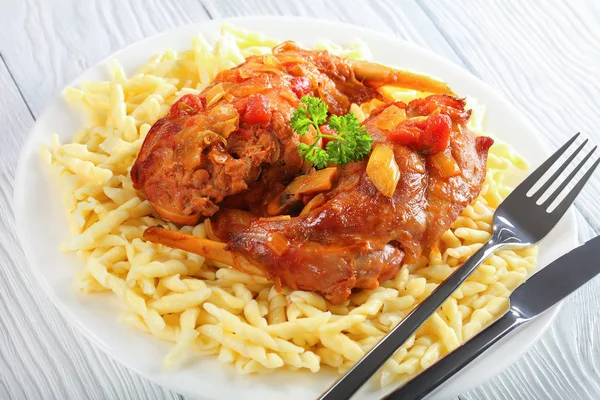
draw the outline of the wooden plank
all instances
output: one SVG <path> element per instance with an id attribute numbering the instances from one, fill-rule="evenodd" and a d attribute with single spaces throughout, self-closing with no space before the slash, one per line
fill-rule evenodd
<path id="1" fill-rule="evenodd" d="M 420 12 L 415 12 L 411 2 L 402 3 L 402 7 L 390 2 L 372 2 L 368 4 L 377 12 L 372 13 L 361 8 L 355 12 L 347 12 L 358 7 L 363 2 L 330 2 L 312 1 L 291 4 L 280 2 L 231 2 L 205 1 L 206 8 L 213 17 L 226 17 L 252 14 L 299 15 L 349 22 L 388 33 L 392 33 L 423 46 L 428 47 L 471 70 L 476 75 L 493 84 L 481 70 L 474 67 L 478 65 L 473 62 L 460 51 L 458 55 L 453 51 L 461 49 L 460 45 L 454 42 L 451 34 L 442 30 L 443 36 L 438 35 L 437 30 L 432 30 L 429 21 L 423 23 Z M 568 345 L 567 338 L 573 337 L 572 331 L 589 328 L 587 311 L 574 313 L 573 304 L 578 304 L 583 299 L 592 299 L 591 304 L 597 304 L 593 297 L 596 285 L 589 289 L 585 288 L 565 304 L 565 308 L 570 314 L 579 316 L 574 324 L 562 317 L 556 320 L 549 334 L 528 353 L 526 357 L 505 373 L 497 377 L 491 382 L 466 395 L 468 399 L 500 398 L 522 398 L 525 393 L 535 399 L 533 391 L 538 391 L 538 398 L 560 398 L 543 395 L 556 392 L 540 391 L 540 385 L 525 387 L 510 382 L 524 382 L 522 376 L 535 376 L 540 382 L 552 377 L 558 370 L 567 369 L 569 360 L 558 360 L 554 365 L 555 369 L 547 370 L 539 360 L 548 359 L 550 346 L 563 349 Z M 580 232 L 580 239 L 589 238 L 593 233 L 585 219 L 579 213 L 578 220 L 584 231 Z M 575 398 L 582 388 L 571 385 L 563 385 L 564 388 L 571 388 L 571 391 L 559 392 L 563 398 Z M 569 332 L 568 336 L 557 335 L 557 326 Z M 569 353 L 574 354 L 576 350 L 571 348 Z M 588 353 L 587 362 L 592 359 Z"/>
<path id="2" fill-rule="evenodd" d="M 421 4 L 432 20 L 436 22 L 444 36 L 474 73 L 499 90 L 529 118 L 537 129 L 539 135 L 553 148 L 557 148 L 579 130 L 596 144 L 600 144 L 600 117 L 596 104 L 600 94 L 600 28 L 597 22 L 600 17 L 600 7 L 597 2 L 546 2 L 541 0 L 522 2 L 517 0 L 485 2 L 471 0 L 458 4 L 449 0 L 422 0 Z M 596 231 L 600 233 L 600 203 L 596 200 L 600 194 L 600 174 L 595 174 L 590 185 L 582 194 L 576 204 L 579 209 Z"/>
<path id="3" fill-rule="evenodd" d="M 75 78 L 84 70 L 124 46 L 175 27 L 209 19 L 202 5 L 197 0 L 183 0 L 175 2 L 156 0 L 106 1 L 99 0 L 87 1 L 59 0 L 50 2 L 37 0 L 24 0 L 16 2 L 0 2 L 0 25 L 5 33 L 11 31 L 10 35 L 0 35 L 0 47 L 5 60 L 34 115 L 38 115 L 46 104 L 69 82 Z"/>
<path id="4" fill-rule="evenodd" d="M 600 369 L 597 362 L 599 351 L 597 341 L 599 329 L 600 313 L 598 291 L 600 287 L 599 278 L 583 287 L 564 303 L 561 313 L 553 322 L 547 333 L 520 360 L 505 371 L 480 387 L 461 396 L 463 400 L 504 399 L 530 399 L 534 400 L 559 399 L 597 399 L 600 392 Z M 588 235 L 593 236 L 594 232 L 589 228 Z M 581 221 L 583 227 L 590 226 Z M 578 213 L 578 220 L 584 218 Z"/>
<path id="5" fill-rule="evenodd" d="M 364 0 L 332 1 L 326 0 L 283 1 L 275 0 L 233 0 L 229 1 L 211 0 L 201 0 L 212 18 L 221 18 L 254 15 L 275 15 L 309 17 L 320 19 L 344 22 L 394 35 L 424 47 L 429 48 L 441 55 L 457 63 L 462 65 L 462 61 L 457 56 L 417 3 L 413 0 L 399 2 L 391 0 L 383 0 L 375 2 Z"/>
<path id="6" fill-rule="evenodd" d="M 598 294 L 600 287 L 600 278 L 596 278 L 593 282 L 588 283 L 565 302 L 560 314 L 553 322 L 547 333 L 516 363 L 504 372 L 485 384 L 461 397 L 468 400 L 495 398 L 499 399 L 596 399 L 600 391 L 600 370 L 597 364 L 599 348 L 597 344 L 600 298 Z M 580 235 L 584 240 L 595 236 L 593 229 L 588 225 L 581 214 L 577 213 L 577 221 L 581 228 Z"/>
<path id="7" fill-rule="evenodd" d="M 3 377 L 0 392 L 0 398 L 87 398 L 92 399 L 125 398 L 179 399 L 178 395 L 152 383 L 116 363 L 100 352 L 80 334 L 72 329 L 39 289 L 27 265 L 14 232 L 14 217 L 12 207 L 12 184 L 20 147 L 28 130 L 44 105 L 69 81 L 90 65 L 127 44 L 175 26 L 208 18 L 200 4 L 191 0 L 186 4 L 170 4 L 156 1 L 122 4 L 118 2 L 79 2 L 63 1 L 50 3 L 34 1 L 26 1 L 13 4 L 0 3 L 0 23 L 11 35 L 0 35 L 2 54 L 0 66 L 0 116 L 3 121 L 0 172 L 0 277 L 3 288 L 0 292 L 0 367 Z M 12 69 L 10 74 L 4 60 Z"/>
<path id="8" fill-rule="evenodd" d="M 3 140 L 0 169 L 0 280 L 2 287 L 0 291 L 0 368 L 1 374 L 0 397 L 4 399 L 15 398 L 58 398 L 84 399 L 131 398 L 145 392 L 145 398 L 160 399 L 178 399 L 177 395 L 147 381 L 136 374 L 118 365 L 96 349 L 79 332 L 75 332 L 49 301 L 39 287 L 28 266 L 16 237 L 12 205 L 14 172 L 21 140 L 34 121 L 4 63 L 0 59 L 0 116 Z"/>
<path id="9" fill-rule="evenodd" d="M 600 79 L 596 73 L 600 68 L 600 30 L 596 22 L 600 16 L 600 6 L 591 2 L 524 2 L 510 1 L 480 2 L 472 0 L 458 4 L 449 0 L 421 0 L 420 4 L 438 27 L 450 45 L 473 73 L 500 90 L 530 118 L 545 141 L 556 148 L 576 131 L 581 131 L 595 143 L 600 144 L 600 115 L 595 110 L 595 100 L 600 98 Z M 600 311 L 600 279 L 595 279 L 565 302 L 563 310 L 546 335 L 517 363 L 487 383 L 461 397 L 469 400 L 494 398 L 501 399 L 596 399 L 600 393 L 600 369 L 597 363 L 600 345 L 597 340 Z M 580 241 L 587 239 L 600 231 L 600 206 L 597 199 L 600 194 L 600 175 L 597 173 L 577 202 Z"/>
<path id="10" fill-rule="evenodd" d="M 117 2 L 101 2 L 81 3 L 63 0 L 51 5 L 39 1 L 27 0 L 16 5 L 8 12 L 6 3 L 0 4 L 0 23 L 15 33 L 12 37 L 0 37 L 0 44 L 33 115 L 38 115 L 45 104 L 68 82 L 86 68 L 116 50 L 130 43 L 171 27 L 204 19 L 205 15 L 199 3 L 189 1 L 182 5 L 156 1 L 121 4 Z M 19 359 L 10 369 L 4 368 L 11 375 L 6 386 L 2 386 L 8 397 L 103 398 L 171 398 L 175 395 L 147 382 L 99 354 L 79 335 L 70 330 L 56 311 L 40 305 L 45 298 L 33 289 L 21 295 L 22 288 L 8 299 L 17 297 L 32 320 L 13 325 L 7 337 L 20 337 L 23 331 L 36 333 L 24 336 L 22 341 L 11 343 L 8 347 L 23 355 L 0 353 L 2 366 L 7 366 L 9 359 Z M 438 45 L 444 42 L 414 1 L 408 4 L 409 12 L 398 17 L 387 17 L 389 21 L 395 18 L 403 23 L 391 27 L 378 16 L 382 11 L 393 16 L 392 2 L 384 2 L 376 12 L 364 2 L 354 2 L 348 11 L 338 4 L 329 9 L 329 19 L 340 19 L 393 33 L 422 45 L 430 47 L 457 61 L 449 47 Z M 17 156 L 26 128 L 12 129 L 11 144 L 3 149 L 12 161 L 6 163 L 0 183 L 2 189 L 0 206 L 10 215 L 1 220 L 5 232 L 12 232 L 11 186 Z M 0 251 L 0 260 L 3 265 L 14 265 L 19 274 L 3 277 L 15 288 L 34 287 L 20 251 L 15 254 Z M 279 8 L 280 14 L 286 14 L 288 9 L 304 9 L 304 15 L 315 15 L 315 4 L 290 3 Z M 426 31 L 431 33 L 426 41 L 417 31 L 418 24 L 427 27 Z M 40 330 L 32 329 L 32 325 L 42 326 L 52 340 L 40 337 Z M 33 373 L 40 370 L 61 371 L 41 378 Z M 27 348 L 28 343 L 36 347 L 38 364 L 33 363 L 34 351 Z M 13 236 L 1 242 L 18 247 Z M 419 23 L 413 26 L 409 20 L 409 13 Z M 38 322 L 39 309 L 45 317 Z M 326 3 L 320 1 L 320 9 L 326 8 Z M 246 3 L 246 7 L 257 8 L 251 3 Z M 9 309 L 14 304 L 8 303 L 4 309 Z M 363 24 L 362 15 L 369 16 Z M 131 18 L 136 12 L 139 18 Z"/>
<path id="11" fill-rule="evenodd" d="M 2 90 L 0 93 L 0 120 L 3 121 L 1 129 L 2 135 L 2 144 L 0 147 L 0 164 L 4 169 L 1 171 L 6 171 L 12 175 L 15 171 L 23 135 L 32 125 L 34 120 L 22 97 L 15 84 L 14 79 L 6 67 L 3 57 L 0 52 L 0 86 Z"/>
<path id="12" fill-rule="evenodd" d="M 126 44 L 177 25 L 194 22 L 205 18 L 202 4 L 193 0 L 178 3 L 136 0 L 132 2 L 77 2 L 65 0 L 55 1 L 50 5 L 38 0 L 27 0 L 14 4 L 0 3 L 0 21 L 5 31 L 13 34 L 0 36 L 0 47 L 34 114 L 38 114 L 46 102 L 83 69 Z M 0 385 L 0 398 L 15 397 L 96 398 L 174 398 L 171 393 L 161 390 L 132 374 L 89 348 L 87 341 L 69 330 L 54 309 L 43 305 L 46 300 L 33 289 L 23 292 L 7 291 L 9 300 L 15 295 L 24 305 L 34 298 L 25 310 L 31 317 L 21 324 L 17 333 L 8 330 L 10 339 L 41 326 L 44 334 L 37 332 L 33 338 L 26 336 L 27 342 L 12 342 L 18 350 L 5 354 L 0 351 L 0 369 L 7 372 L 6 384 Z M 400 36 L 437 52 L 472 69 L 475 74 L 490 82 L 481 68 L 462 52 L 462 47 L 447 30 L 438 31 L 418 4 L 413 1 L 399 3 L 391 1 L 376 2 L 274 1 L 264 2 L 256 0 L 243 2 L 205 1 L 204 5 L 214 17 L 257 14 L 302 15 L 348 22 Z M 581 307 L 594 308 L 585 297 L 572 305 L 572 324 L 560 324 L 526 357 L 534 357 L 524 366 L 510 371 L 462 398 L 523 398 L 519 394 L 520 386 L 507 383 L 531 376 L 543 376 L 547 367 L 541 360 L 548 360 L 546 352 L 564 352 L 565 340 L 579 335 L 589 324 L 582 316 Z M 27 109 L 12 86 L 10 97 L 5 94 L 6 83 L 11 81 L 0 67 L 0 104 L 21 122 L 2 127 L 13 135 L 10 147 L 1 147 L 1 152 L 16 160 L 16 148 L 32 119 L 27 120 Z M 0 229 L 12 232 L 11 187 L 14 162 L 2 162 L 0 186 Z M 26 269 L 15 239 L 6 240 L 0 236 L 2 244 L 12 251 L 0 251 L 0 265 L 13 267 L 18 272 Z M 56 360 L 59 372 L 38 373 L 29 371 L 37 360 Z M 559 392 L 562 398 L 578 398 L 586 396 L 586 391 L 580 392 L 580 387 L 563 379 L 561 383 L 569 389 Z M 10 275 L 0 277 L 14 286 L 36 287 L 30 278 Z M 564 360 L 554 357 L 551 371 L 575 368 L 568 357 Z M 29 342 L 36 352 L 42 345 L 44 350 L 30 357 L 27 350 L 17 366 L 13 360 Z M 594 359 L 587 354 L 581 357 L 588 363 L 585 371 L 598 371 Z M 523 18 L 527 24 L 529 12 L 543 13 L 538 9 L 527 8 Z M 539 385 L 526 387 L 528 394 L 540 389 Z M 41 369 L 52 368 L 44 361 L 40 361 Z M 464 12 L 467 7 L 462 6 L 453 13 Z M 548 394 L 542 389 L 535 399 Z M 498 24 L 491 22 L 491 29 L 500 29 Z M 75 343 L 63 349 L 60 343 Z M 509 8 L 514 9 L 523 6 L 515 3 Z M 431 4 L 425 4 L 426 10 L 431 13 Z M 590 336 L 583 338 L 593 342 L 596 337 Z M 469 19 L 461 21 L 468 26 L 472 23 Z M 38 321 L 39 313 L 44 315 L 42 322 Z M 534 375 L 529 372 L 533 368 L 538 368 Z M 460 58 L 453 49 L 460 49 Z M 15 302 L 0 305 L 11 307 Z M 572 353 L 582 351 L 576 346 Z M 30 385 L 40 379 L 42 384 Z M 587 297 L 592 289 L 585 289 Z M 68 366 L 70 361 L 77 367 Z"/>

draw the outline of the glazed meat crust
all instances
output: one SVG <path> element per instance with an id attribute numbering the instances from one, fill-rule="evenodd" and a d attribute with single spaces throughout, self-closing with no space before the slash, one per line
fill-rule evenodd
<path id="1" fill-rule="evenodd" d="M 423 101 L 412 101 L 406 108 L 408 117 L 436 118 L 440 114 L 447 115 L 451 130 L 447 147 L 442 151 L 452 156 L 461 173 L 446 178 L 434 163 L 432 154 L 425 154 L 410 147 L 390 140 L 387 134 L 377 127 L 378 114 L 372 116 L 363 123 L 376 142 L 393 145 L 395 160 L 401 172 L 397 187 L 392 197 L 386 197 L 377 190 L 366 173 L 367 160 L 339 168 L 339 178 L 335 187 L 325 195 L 326 202 L 306 215 L 283 220 L 253 219 L 247 227 L 226 228 L 221 223 L 220 238 L 228 241 L 230 248 L 263 269 L 268 276 L 282 286 L 322 293 L 332 302 L 340 302 L 346 299 L 353 288 L 375 289 L 380 282 L 395 276 L 402 264 L 416 261 L 424 248 L 433 244 L 458 216 L 467 205 L 477 197 L 485 177 L 487 154 L 493 141 L 486 137 L 477 137 L 466 128 L 469 113 L 465 112 L 461 101 L 450 98 L 433 96 Z M 409 127 L 411 118 L 404 125 Z"/>
<path id="2" fill-rule="evenodd" d="M 306 51 L 287 41 L 273 50 L 273 55 L 249 57 L 246 62 L 235 68 L 219 73 L 213 83 L 198 95 L 186 95 L 172 106 L 170 113 L 155 123 L 149 132 L 131 172 L 134 187 L 142 193 L 162 216 L 176 223 L 193 224 L 203 217 L 211 216 L 219 209 L 218 204 L 228 196 L 243 192 L 260 179 L 253 188 L 258 197 L 277 190 L 299 174 L 303 162 L 297 151 L 299 136 L 290 128 L 289 121 L 294 109 L 298 107 L 302 95 L 320 96 L 327 104 L 331 113 L 341 115 L 347 113 L 351 102 L 357 103 L 380 96 L 376 90 L 365 85 L 357 80 L 351 67 L 344 59 L 329 54 L 325 51 Z M 247 208 L 254 205 L 245 203 L 249 198 L 238 198 L 232 202 Z"/>
<path id="3" fill-rule="evenodd" d="M 264 214 L 265 197 L 277 192 L 305 168 L 297 150 L 300 138 L 292 129 L 289 122 L 294 109 L 298 108 L 301 96 L 308 95 L 321 98 L 327 105 L 330 113 L 338 115 L 346 114 L 351 104 L 382 97 L 376 89 L 387 84 L 436 93 L 452 93 L 446 84 L 427 77 L 363 61 L 343 59 L 323 51 L 302 50 L 292 42 L 285 42 L 273 49 L 273 54 L 248 57 L 244 63 L 232 69 L 220 72 L 211 84 L 198 95 L 190 94 L 184 96 L 172 106 L 169 114 L 157 121 L 150 130 L 131 171 L 134 188 L 144 196 L 164 218 L 180 224 L 193 224 L 214 214 L 225 199 L 225 206 L 249 209 L 258 214 Z M 242 192 L 249 193 L 235 197 Z"/>
<path id="4" fill-rule="evenodd" d="M 449 95 L 450 89 L 439 81 L 375 64 L 343 59 L 322 51 L 304 51 L 289 41 L 273 49 L 273 54 L 250 57 L 238 67 L 219 73 L 211 84 L 198 95 L 185 95 L 149 131 L 131 172 L 134 187 L 150 202 L 162 217 L 180 224 L 194 224 L 207 216 L 209 236 L 227 244 L 213 242 L 180 233 L 168 234 L 154 228 L 146 238 L 174 246 L 184 243 L 188 251 L 210 251 L 240 270 L 267 276 L 281 286 L 321 293 L 332 302 L 344 302 L 354 288 L 373 289 L 396 274 L 402 264 L 415 262 L 425 248 L 432 245 L 479 193 L 485 176 L 488 150 L 493 142 L 490 138 L 476 136 L 466 128 L 471 113 L 464 108 L 464 101 Z M 290 126 L 290 118 L 304 95 L 318 97 L 326 103 L 331 114 L 342 115 L 348 113 L 351 104 L 382 97 L 376 88 L 391 83 L 421 91 L 442 93 L 411 101 L 383 103 L 362 124 L 373 139 L 373 149 L 385 148 L 390 162 L 396 166 L 399 177 L 389 191 L 382 190 L 381 173 L 375 181 L 369 169 L 375 150 L 365 160 L 327 169 L 330 180 L 328 187 L 309 194 L 292 193 L 287 190 L 299 179 L 310 179 L 318 173 L 298 155 L 300 140 L 313 144 L 312 133 L 299 137 Z"/>

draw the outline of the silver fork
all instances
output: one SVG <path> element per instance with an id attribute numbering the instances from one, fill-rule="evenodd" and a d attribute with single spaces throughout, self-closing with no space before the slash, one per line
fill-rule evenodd
<path id="1" fill-rule="evenodd" d="M 385 363 L 404 342 L 410 338 L 443 303 L 473 272 L 478 266 L 494 252 L 504 247 L 521 248 L 533 245 L 542 240 L 559 221 L 573 202 L 600 162 L 600 159 L 596 160 L 568 194 L 553 209 L 549 209 L 589 159 L 596 149 L 592 149 L 557 188 L 553 188 L 561 175 L 586 145 L 587 140 L 583 142 L 537 190 L 528 195 L 537 184 L 541 183 L 540 179 L 553 167 L 565 152 L 578 138 L 579 132 L 524 180 L 500 205 L 494 214 L 492 237 L 460 267 L 458 268 L 400 323 L 394 328 L 378 343 L 350 370 L 333 384 L 320 398 L 329 400 L 348 399 Z M 537 204 L 545 195 L 549 195 L 541 204 Z"/>

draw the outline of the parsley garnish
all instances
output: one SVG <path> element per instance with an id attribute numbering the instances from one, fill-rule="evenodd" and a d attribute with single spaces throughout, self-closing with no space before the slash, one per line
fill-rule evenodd
<path id="1" fill-rule="evenodd" d="M 364 127 L 360 125 L 355 115 L 351 113 L 341 116 L 332 115 L 329 119 L 329 127 L 337 132 L 337 135 L 328 135 L 322 133 L 320 126 L 327 121 L 328 113 L 327 105 L 321 99 L 309 96 L 303 96 L 301 106 L 295 110 L 291 119 L 291 126 L 299 135 L 304 136 L 312 125 L 317 133 L 311 146 L 301 142 L 298 146 L 299 154 L 307 161 L 312 163 L 316 169 L 326 168 L 331 162 L 343 166 L 354 161 L 359 161 L 369 154 L 373 140 Z M 316 146 L 320 138 L 330 139 L 324 150 Z"/>

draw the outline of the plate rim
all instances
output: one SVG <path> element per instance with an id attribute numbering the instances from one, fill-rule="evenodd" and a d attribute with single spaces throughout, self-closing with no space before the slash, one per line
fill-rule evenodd
<path id="1" fill-rule="evenodd" d="M 511 118 L 517 119 L 532 132 L 536 132 L 535 136 L 545 154 L 550 154 L 548 146 L 545 142 L 539 139 L 539 133 L 524 114 L 506 100 L 501 92 L 465 68 L 433 50 L 394 35 L 388 34 L 368 28 L 344 22 L 297 16 L 259 16 L 242 16 L 212 19 L 178 26 L 157 33 L 124 46 L 95 62 L 82 71 L 44 104 L 43 110 L 29 129 L 20 151 L 15 175 L 13 196 L 16 231 L 27 265 L 35 279 L 53 305 L 62 315 L 70 326 L 74 326 L 89 341 L 111 359 L 149 380 L 175 392 L 196 397 L 198 393 L 188 391 L 176 385 L 172 385 L 170 381 L 150 374 L 132 365 L 109 350 L 106 344 L 84 323 L 71 312 L 66 304 L 58 298 L 50 284 L 41 274 L 36 273 L 33 266 L 37 264 L 25 235 L 25 221 L 22 199 L 25 195 L 23 184 L 27 172 L 25 156 L 35 143 L 34 131 L 49 115 L 54 104 L 63 100 L 62 91 L 66 88 L 75 86 L 81 81 L 83 76 L 131 49 L 162 37 L 195 28 L 201 30 L 203 26 L 210 25 L 234 24 L 239 21 L 244 22 L 293 20 L 306 23 L 350 28 L 358 34 L 364 32 L 373 37 L 379 37 L 398 42 L 405 46 L 411 47 L 437 58 L 439 62 L 452 65 L 454 69 L 485 88 L 494 98 L 512 110 Z M 541 315 L 550 314 L 549 318 L 533 337 L 530 344 L 525 351 L 498 369 L 498 374 L 502 373 L 528 352 L 547 331 L 563 305 L 564 299 Z M 575 217 L 575 211 L 572 206 L 565 215 L 571 216 L 573 239 L 569 244 L 572 248 L 577 245 L 578 223 Z M 463 393 L 485 384 L 490 379 L 484 379 L 466 387 Z M 445 388 L 443 384 L 431 394 L 429 398 Z M 498 343 L 486 350 L 487 352 L 496 347 Z M 206 398 L 215 398 L 209 393 Z"/>

